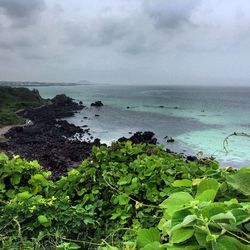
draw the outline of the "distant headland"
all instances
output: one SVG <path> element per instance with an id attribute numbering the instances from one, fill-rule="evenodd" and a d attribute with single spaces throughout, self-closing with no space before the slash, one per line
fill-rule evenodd
<path id="1" fill-rule="evenodd" d="M 52 86 L 71 86 L 86 85 L 101 84 L 103 83 L 98 83 L 86 80 L 79 80 L 81 81 L 73 82 L 49 82 L 31 81 L 0 81 L 0 86 L 20 87 L 29 87 Z"/>

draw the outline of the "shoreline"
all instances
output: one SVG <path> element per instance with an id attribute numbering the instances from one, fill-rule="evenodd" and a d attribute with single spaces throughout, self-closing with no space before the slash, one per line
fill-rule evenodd
<path id="1" fill-rule="evenodd" d="M 101 106 L 95 104 L 100 102 L 98 101 L 87 107 L 83 106 L 81 102 L 77 103 L 73 99 L 63 94 L 57 96 L 46 102 L 48 104 L 33 108 L 28 108 L 17 111 L 17 113 L 26 119 L 33 121 L 33 124 L 12 125 L 0 128 L 0 138 L 4 133 L 7 137 L 7 141 L 0 141 L 0 151 L 5 151 L 10 157 L 17 154 L 28 160 L 38 160 L 40 164 L 47 170 L 52 170 L 54 179 L 67 172 L 69 168 L 79 166 L 83 159 L 86 159 L 91 153 L 93 145 L 102 145 L 100 137 L 94 138 L 94 133 L 92 134 L 90 129 L 86 124 L 87 120 L 82 120 L 84 123 L 78 126 L 67 121 L 68 118 L 73 118 L 75 114 L 85 109 L 87 113 L 92 109 L 92 116 L 99 116 L 98 110 L 102 110 Z M 143 133 L 138 131 L 147 131 L 142 129 L 129 132 L 125 139 L 129 139 L 137 143 L 143 142 L 156 144 L 158 137 L 154 138 L 154 133 L 150 132 Z M 176 150 L 171 143 L 165 145 L 166 149 L 169 153 L 182 155 L 185 159 L 198 160 L 203 157 L 212 158 L 206 155 L 200 157 L 178 145 L 180 150 Z M 233 167 L 238 168 L 246 163 L 243 163 Z M 118 137 L 115 141 L 122 139 Z M 223 164 L 226 166 L 231 164 Z"/>
<path id="2" fill-rule="evenodd" d="M 0 138 L 1 136 L 4 137 L 4 135 L 8 133 L 12 128 L 21 127 L 23 127 L 33 125 L 33 122 L 30 120 L 26 120 L 25 123 L 16 125 L 10 125 L 2 127 L 0 127 Z"/>
<path id="3" fill-rule="evenodd" d="M 2 132 L 8 141 L 0 142 L 0 151 L 5 152 L 8 156 L 18 155 L 27 160 L 37 160 L 42 167 L 46 170 L 52 171 L 52 178 L 57 179 L 67 173 L 69 168 L 79 167 L 83 160 L 90 156 L 93 146 L 106 145 L 101 143 L 99 138 L 95 138 L 91 135 L 90 130 L 87 125 L 80 127 L 66 121 L 65 118 L 74 116 L 74 114 L 85 108 L 81 103 L 77 103 L 65 95 L 59 95 L 52 99 L 50 104 L 35 108 L 22 109 L 18 114 L 28 121 L 33 121 L 22 125 L 15 125 L 3 127 Z M 141 143 L 156 144 L 157 140 L 154 136 L 154 132 L 138 132 L 131 134 L 129 138 L 122 137 L 116 141 L 121 142 L 131 140 L 133 144 Z M 92 108 L 101 108 L 102 105 L 95 105 L 101 103 L 97 102 L 91 105 Z M 189 160 L 199 160 L 194 156 L 185 156 Z M 166 151 L 172 154 L 176 153 L 166 149 Z M 88 139 L 82 140 L 87 135 Z"/>
<path id="4" fill-rule="evenodd" d="M 65 95 L 59 95 L 52 99 L 51 98 L 51 103 L 37 108 L 28 108 L 19 112 L 20 115 L 27 120 L 32 120 L 33 124 L 29 122 L 27 125 L 19 125 L 7 126 L 2 129 L 2 132 L 7 140 L 3 142 L 0 142 L 0 151 L 6 152 L 8 156 L 18 155 L 27 160 L 36 160 L 47 170 L 51 170 L 53 173 L 53 178 L 57 178 L 67 172 L 68 168 L 79 166 L 80 162 L 89 156 L 93 145 L 98 145 L 100 140 L 96 140 L 93 142 L 81 142 L 77 140 L 68 140 L 77 133 L 83 135 L 89 132 L 88 127 L 84 129 L 69 123 L 62 119 L 74 115 L 74 113 L 84 108 L 83 105 L 75 102 L 70 98 Z"/>

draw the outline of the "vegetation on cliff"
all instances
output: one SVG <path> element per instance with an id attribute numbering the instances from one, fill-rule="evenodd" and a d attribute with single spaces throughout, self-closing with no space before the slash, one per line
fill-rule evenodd
<path id="1" fill-rule="evenodd" d="M 84 160 L 79 168 L 71 169 L 66 176 L 56 181 L 50 180 L 50 172 L 45 172 L 36 161 L 27 162 L 17 157 L 10 159 L 4 154 L 0 154 L 0 249 L 99 249 L 103 250 L 134 249 L 154 250 L 165 249 L 250 249 L 250 199 L 250 168 L 246 167 L 236 171 L 231 168 L 222 169 L 214 159 L 202 159 L 194 161 L 188 161 L 183 156 L 170 154 L 158 146 L 142 144 L 133 145 L 130 141 L 113 143 L 110 148 L 105 146 L 93 147 L 93 153 L 88 159 Z"/>
<path id="2" fill-rule="evenodd" d="M 15 88 L 4 86 L 0 86 L 0 127 L 4 126 L 9 125 L 19 124 L 23 122 L 23 118 L 16 114 L 15 112 L 21 109 L 31 107 L 36 107 L 40 106 L 45 103 L 44 102 L 44 101 L 39 94 L 40 93 L 36 90 L 30 90 L 26 88 Z"/>

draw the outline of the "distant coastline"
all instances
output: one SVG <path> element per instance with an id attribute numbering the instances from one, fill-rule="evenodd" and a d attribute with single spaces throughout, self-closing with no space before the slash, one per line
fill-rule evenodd
<path id="1" fill-rule="evenodd" d="M 23 81 L 0 81 L 0 86 L 18 87 L 39 87 L 60 86 L 73 86 L 86 85 L 90 85 L 97 84 L 97 83 L 85 80 L 81 80 L 83 81 L 73 82 L 41 82 Z"/>

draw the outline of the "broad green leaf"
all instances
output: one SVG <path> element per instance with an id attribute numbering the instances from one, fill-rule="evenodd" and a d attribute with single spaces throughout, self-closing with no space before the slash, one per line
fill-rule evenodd
<path id="1" fill-rule="evenodd" d="M 83 223 L 87 225 L 90 224 L 94 224 L 94 220 L 92 218 L 88 217 L 86 217 L 87 218 L 84 218 L 83 222 L 85 222 Z"/>
<path id="2" fill-rule="evenodd" d="M 171 234 L 174 231 L 179 229 L 182 228 L 190 226 L 194 225 L 193 224 L 195 220 L 196 222 L 197 216 L 195 215 L 189 215 L 187 216 L 186 216 L 182 222 L 178 224 L 177 224 L 171 228 Z"/>
<path id="3" fill-rule="evenodd" d="M 159 206 L 162 208 L 166 209 L 167 214 L 171 216 L 177 211 L 182 209 L 192 201 L 193 201 L 193 197 L 188 193 L 184 192 L 179 192 L 171 194 L 166 200 L 164 200 Z"/>
<path id="4" fill-rule="evenodd" d="M 192 214 L 187 216 L 186 216 L 181 224 L 184 226 L 187 226 L 194 222 L 197 218 L 198 217 L 194 214 Z"/>
<path id="5" fill-rule="evenodd" d="M 179 243 L 183 242 L 192 237 L 194 233 L 194 229 L 192 228 L 180 228 L 182 229 L 175 230 L 172 234 L 170 238 L 170 242 L 173 243 Z"/>
<path id="6" fill-rule="evenodd" d="M 0 161 L 4 161 L 2 162 L 7 161 L 8 161 L 8 156 L 6 154 L 2 153 L 0 153 Z"/>
<path id="7" fill-rule="evenodd" d="M 129 201 L 129 197 L 125 194 L 120 194 L 122 195 L 117 196 L 118 201 L 120 205 L 127 205 Z"/>
<path id="8" fill-rule="evenodd" d="M 6 192 L 6 196 L 13 199 L 14 198 L 15 198 L 16 193 L 15 189 L 10 189 Z"/>
<path id="9" fill-rule="evenodd" d="M 195 234 L 195 237 L 200 246 L 201 246 L 205 247 L 207 243 L 206 239 L 207 235 L 205 232 L 196 230 L 194 236 Z"/>
<path id="10" fill-rule="evenodd" d="M 240 241 L 233 237 L 227 236 L 222 236 L 217 239 L 217 240 L 214 244 L 214 250 L 250 250 L 250 244 L 244 244 L 240 242 Z"/>
<path id="11" fill-rule="evenodd" d="M 110 246 L 104 246 L 106 247 L 101 247 L 97 249 L 99 250 L 120 250 L 116 247 Z"/>
<path id="12" fill-rule="evenodd" d="M 122 176 L 118 182 L 116 183 L 119 185 L 125 185 L 131 183 L 132 177 L 132 175 L 125 175 L 127 176 Z"/>
<path id="13" fill-rule="evenodd" d="M 191 243 L 187 245 L 185 244 L 180 245 L 176 244 L 166 244 L 167 250 L 196 250 L 201 249 L 200 246 L 194 243 Z"/>
<path id="14" fill-rule="evenodd" d="M 10 179 L 12 185 L 18 185 L 20 182 L 21 178 L 21 174 L 17 174 L 13 175 Z"/>
<path id="15" fill-rule="evenodd" d="M 159 243 L 161 242 L 155 242 L 157 241 L 150 243 L 145 246 L 146 247 L 141 248 L 141 250 L 163 250 L 167 248 L 163 246 Z"/>
<path id="16" fill-rule="evenodd" d="M 117 247 L 109 246 L 108 245 L 106 250 L 119 250 Z"/>
<path id="17" fill-rule="evenodd" d="M 66 242 L 62 243 L 60 245 L 56 246 L 56 250 L 73 250 L 80 249 L 81 247 L 75 243 L 71 243 Z"/>
<path id="18" fill-rule="evenodd" d="M 192 186 L 192 181 L 187 179 L 182 179 L 184 180 L 175 180 L 172 184 L 173 187 L 188 187 Z"/>
<path id="19" fill-rule="evenodd" d="M 148 244 L 155 242 L 160 242 L 160 235 L 159 231 L 155 228 L 152 228 L 148 229 L 141 229 L 138 231 L 137 238 L 137 243 L 139 247 L 143 247 L 147 245 Z"/>
<path id="20" fill-rule="evenodd" d="M 28 199 L 33 195 L 27 191 L 23 191 L 25 192 L 19 193 L 17 194 L 17 198 L 19 201 L 23 201 Z"/>
<path id="21" fill-rule="evenodd" d="M 247 212 L 241 209 L 235 209 L 231 210 L 231 211 L 234 216 L 236 220 L 236 224 L 238 225 L 242 223 L 246 222 L 250 220 L 250 213 Z"/>
<path id="22" fill-rule="evenodd" d="M 47 217 L 43 215 L 39 215 L 38 218 L 39 223 L 45 227 L 50 226 L 51 222 Z"/>
<path id="23" fill-rule="evenodd" d="M 232 174 L 227 177 L 227 181 L 233 188 L 237 190 L 243 194 L 247 196 L 250 196 L 250 167 L 244 167 Z"/>
<path id="24" fill-rule="evenodd" d="M 214 221 L 219 220 L 224 220 L 228 219 L 228 220 L 230 219 L 234 221 L 235 223 L 236 221 L 236 219 L 233 214 L 229 211 L 230 212 L 224 213 L 220 213 L 211 217 L 210 219 Z"/>
<path id="25" fill-rule="evenodd" d="M 80 174 L 78 170 L 77 169 L 73 169 L 69 171 L 68 174 L 70 176 L 76 176 Z"/>
<path id="26" fill-rule="evenodd" d="M 249 233 L 250 231 L 250 222 L 248 222 L 244 224 L 244 226 Z"/>
<path id="27" fill-rule="evenodd" d="M 34 174 L 36 175 L 32 176 L 29 182 L 30 184 L 37 185 L 42 185 L 47 184 L 47 181 L 42 174 Z"/>
<path id="28" fill-rule="evenodd" d="M 192 180 L 192 185 L 194 186 L 199 185 L 202 180 L 202 179 L 197 178 Z"/>
<path id="29" fill-rule="evenodd" d="M 168 220 L 168 221 L 164 218 L 162 218 L 159 223 L 157 227 L 161 232 L 161 234 L 165 236 L 166 235 L 167 235 L 170 230 L 171 226 L 171 220 Z"/>
<path id="30" fill-rule="evenodd" d="M 201 202 L 208 202 L 212 201 L 210 202 L 214 201 L 217 192 L 216 191 L 212 189 L 209 189 L 204 191 L 198 195 L 196 195 L 196 200 L 199 200 Z"/>
<path id="31" fill-rule="evenodd" d="M 188 209 L 184 209 L 182 210 L 176 211 L 173 215 L 171 219 L 171 225 L 172 227 L 178 224 L 182 223 L 187 216 L 192 215 L 192 214 Z"/>
<path id="32" fill-rule="evenodd" d="M 3 183 L 0 183 L 0 191 L 3 191 L 5 188 L 5 183 L 1 182 Z"/>
<path id="33" fill-rule="evenodd" d="M 218 181 L 214 179 L 208 178 L 209 179 L 205 179 L 201 181 L 197 188 L 197 192 L 196 196 L 202 195 L 201 194 L 205 191 L 210 190 L 214 190 L 217 194 L 218 188 L 219 190 L 219 185 Z"/>
<path id="34" fill-rule="evenodd" d="M 215 242 L 218 238 L 219 237 L 221 236 L 218 234 L 209 234 L 206 236 L 206 240 L 207 242 L 211 241 Z"/>
<path id="35" fill-rule="evenodd" d="M 212 203 L 207 206 L 206 207 L 202 209 L 202 215 L 205 217 L 211 219 L 209 218 L 217 214 L 222 213 L 226 213 L 226 208 L 225 204 L 220 202 L 215 202 L 217 203 Z"/>
<path id="36" fill-rule="evenodd" d="M 123 248 L 123 249 L 128 250 L 135 250 L 136 248 L 136 242 L 134 241 L 125 241 L 127 242 L 123 242 L 124 247 Z"/>

